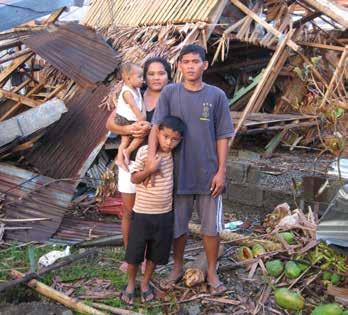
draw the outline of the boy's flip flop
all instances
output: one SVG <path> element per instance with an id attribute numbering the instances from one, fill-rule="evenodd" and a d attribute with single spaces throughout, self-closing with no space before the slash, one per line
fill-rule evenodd
<path id="1" fill-rule="evenodd" d="M 155 299 L 156 298 L 154 288 L 150 285 L 149 284 L 149 289 L 145 291 L 142 291 L 141 294 L 141 302 L 144 303 L 149 302 Z"/>
<path id="2" fill-rule="evenodd" d="M 219 281 L 219 282 L 214 285 L 213 285 L 209 283 L 208 282 L 210 294 L 215 296 L 224 294 L 227 290 L 227 289 L 223 283 Z"/>
<path id="3" fill-rule="evenodd" d="M 125 287 L 123 291 L 120 293 L 120 297 L 119 297 L 121 301 L 128 305 L 132 306 L 134 302 L 135 295 L 135 291 L 131 292 L 128 292 L 126 291 L 127 287 Z"/>

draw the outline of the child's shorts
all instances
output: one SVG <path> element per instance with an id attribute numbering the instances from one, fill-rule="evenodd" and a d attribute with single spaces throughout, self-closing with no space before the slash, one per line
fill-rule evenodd
<path id="1" fill-rule="evenodd" d="M 150 260 L 157 265 L 164 265 L 168 263 L 173 237 L 174 215 L 174 211 L 162 214 L 152 214 L 132 213 L 132 215 L 129 233 L 128 246 L 127 245 L 125 260 L 130 264 L 137 265 L 144 261 L 145 249 L 146 251 L 146 259 Z"/>
<path id="2" fill-rule="evenodd" d="M 114 123 L 115 121 L 115 124 L 122 126 L 129 125 L 133 124 L 135 121 L 128 120 L 128 119 L 116 113 Z"/>

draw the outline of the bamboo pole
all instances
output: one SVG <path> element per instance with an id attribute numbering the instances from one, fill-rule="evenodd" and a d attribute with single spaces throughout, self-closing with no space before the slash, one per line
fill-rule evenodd
<path id="1" fill-rule="evenodd" d="M 34 279 L 27 283 L 28 286 L 36 291 L 41 294 L 48 298 L 56 301 L 60 303 L 69 308 L 79 312 L 83 314 L 100 315 L 105 315 L 105 313 L 100 311 L 81 302 L 76 299 L 72 298 Z M 11 275 L 16 278 L 20 278 L 23 277 L 23 274 L 16 270 L 12 270 Z"/>
<path id="2" fill-rule="evenodd" d="M 285 35 L 268 23 L 266 22 L 259 16 L 251 10 L 238 0 L 230 0 L 233 5 L 234 5 L 247 15 L 251 17 L 258 23 L 262 26 L 269 32 L 271 33 L 279 39 L 280 39 Z M 312 64 L 310 60 L 304 55 L 300 52 L 300 46 L 290 39 L 289 41 L 288 39 L 287 45 L 300 55 L 300 56 L 306 63 L 311 64 Z M 321 75 L 315 67 L 313 67 L 313 74 L 327 86 L 327 82 L 326 81 Z"/>
<path id="3" fill-rule="evenodd" d="M 92 303 L 92 307 L 93 306 L 99 309 L 108 311 L 113 314 L 122 315 L 141 315 L 140 313 L 134 312 L 130 310 L 126 310 L 118 308 L 103 304 L 99 303 Z"/>
<path id="4" fill-rule="evenodd" d="M 251 111 L 255 104 L 255 102 L 259 96 L 262 92 L 264 87 L 278 60 L 285 48 L 290 37 L 291 37 L 292 33 L 289 32 L 285 38 L 278 44 L 278 46 L 271 59 L 267 66 L 262 78 L 258 84 L 245 108 L 241 117 L 235 130 L 236 135 L 243 124 L 246 118 L 248 113 Z"/>

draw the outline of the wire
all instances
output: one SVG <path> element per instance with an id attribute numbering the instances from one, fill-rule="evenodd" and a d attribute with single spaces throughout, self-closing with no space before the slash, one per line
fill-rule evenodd
<path id="1" fill-rule="evenodd" d="M 37 13 L 47 13 L 47 14 L 51 12 L 52 11 L 40 11 L 27 7 L 20 6 L 6 3 L 2 2 L 0 2 L 0 5 L 2 5 L 10 7 L 18 8 L 26 10 Z"/>

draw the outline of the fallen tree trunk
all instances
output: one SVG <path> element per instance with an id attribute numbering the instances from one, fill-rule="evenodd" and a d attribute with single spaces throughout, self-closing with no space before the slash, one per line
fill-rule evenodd
<path id="1" fill-rule="evenodd" d="M 31 280 L 39 277 L 46 273 L 60 268 L 72 263 L 73 262 L 86 257 L 93 255 L 97 253 L 97 249 L 93 249 L 80 254 L 72 255 L 66 257 L 65 259 L 58 262 L 48 267 L 44 268 L 37 272 L 31 273 L 23 274 L 23 276 L 17 279 L 8 282 L 0 286 L 0 292 L 1 292 L 7 289 L 15 286 L 19 284 L 24 283 Z"/>
<path id="2" fill-rule="evenodd" d="M 238 243 L 238 241 L 242 239 L 245 239 L 245 236 L 241 234 L 230 231 L 226 229 L 224 229 L 220 234 L 220 239 L 224 241 L 232 241 L 236 240 L 237 245 Z M 194 234 L 199 235 L 201 235 L 201 225 L 192 223 L 190 223 L 189 226 L 189 231 Z"/>
<path id="3" fill-rule="evenodd" d="M 83 314 L 100 315 L 105 315 L 105 313 L 95 309 L 83 303 L 78 301 L 77 299 L 71 298 L 64 294 L 34 279 L 28 282 L 27 285 L 39 293 L 50 299 L 54 300 L 62 304 L 67 307 Z M 23 277 L 23 274 L 15 270 L 11 270 L 11 275 L 17 279 Z"/>
<path id="4" fill-rule="evenodd" d="M 198 255 L 194 261 L 189 262 L 185 264 L 184 269 L 186 270 L 183 279 L 184 282 L 187 287 L 192 287 L 202 283 L 205 282 L 206 276 L 207 274 L 208 264 L 205 252 L 203 251 Z M 224 250 L 224 246 L 220 244 L 219 248 L 218 257 L 219 259 L 223 254 Z"/>
<path id="5" fill-rule="evenodd" d="M 81 242 L 74 245 L 74 247 L 80 248 L 91 247 L 113 246 L 115 246 L 119 247 L 123 246 L 123 238 L 122 234 L 116 234 L 118 235 L 114 235 L 103 237 L 98 238 Z"/>

